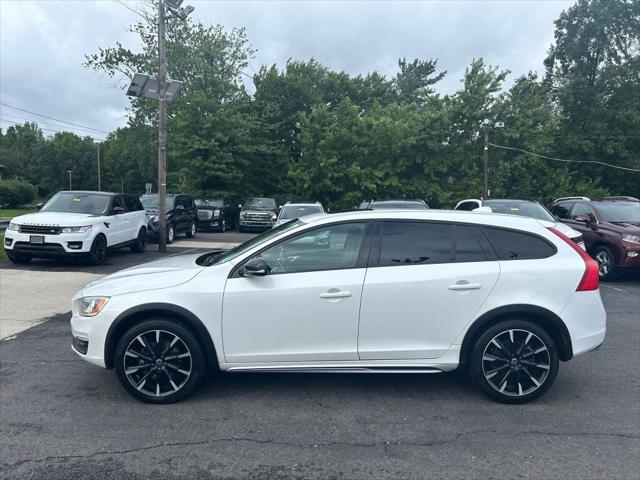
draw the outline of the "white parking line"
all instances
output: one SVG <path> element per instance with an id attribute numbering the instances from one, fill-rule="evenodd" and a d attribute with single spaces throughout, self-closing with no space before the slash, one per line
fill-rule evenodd
<path id="1" fill-rule="evenodd" d="M 608 288 L 610 288 L 619 292 L 625 293 L 629 293 L 626 290 L 611 286 L 612 285 L 601 285 Z"/>

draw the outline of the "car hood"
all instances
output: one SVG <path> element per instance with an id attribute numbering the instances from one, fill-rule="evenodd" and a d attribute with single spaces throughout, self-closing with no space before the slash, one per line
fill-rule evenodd
<path id="1" fill-rule="evenodd" d="M 100 215 L 85 214 L 75 213 L 44 212 L 28 214 L 13 218 L 10 222 L 22 225 L 35 225 L 58 226 L 80 226 L 99 223 L 106 220 L 111 217 Z"/>
<path id="2" fill-rule="evenodd" d="M 640 235 L 640 225 L 631 223 L 619 222 L 607 222 L 607 227 L 611 230 L 624 234 Z"/>
<path id="3" fill-rule="evenodd" d="M 82 296 L 113 296 L 126 293 L 168 288 L 188 282 L 202 271 L 204 267 L 197 265 L 195 261 L 202 253 L 186 255 L 177 255 L 123 270 L 109 275 L 88 284 L 82 289 Z"/>
<path id="4" fill-rule="evenodd" d="M 561 233 L 565 235 L 570 238 L 575 238 L 581 236 L 582 234 L 576 230 L 565 224 L 558 222 L 554 222 L 542 220 L 538 220 L 542 225 L 548 228 L 553 227 Z"/>

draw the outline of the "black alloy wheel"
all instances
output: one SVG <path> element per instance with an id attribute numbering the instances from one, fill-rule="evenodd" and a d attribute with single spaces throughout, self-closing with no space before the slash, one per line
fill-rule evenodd
<path id="1" fill-rule="evenodd" d="M 119 381 L 128 392 L 140 400 L 150 403 L 170 403 L 180 400 L 193 391 L 200 383 L 204 375 L 205 365 L 204 356 L 200 344 L 191 332 L 180 324 L 170 319 L 145 320 L 127 331 L 117 345 L 115 355 L 115 367 Z"/>
<path id="2" fill-rule="evenodd" d="M 197 232 L 197 228 L 196 223 L 192 221 L 191 225 L 189 229 L 186 233 L 186 237 L 189 238 L 193 238 L 195 237 Z"/>
<path id="3" fill-rule="evenodd" d="M 529 321 L 514 320 L 502 322 L 490 328 L 478 339 L 472 353 L 471 364 L 471 372 L 474 380 L 486 395 L 502 403 L 526 403 L 545 393 L 551 386 L 557 374 L 559 360 L 554 342 L 544 329 Z"/>
<path id="4" fill-rule="evenodd" d="M 89 262 L 93 265 L 101 265 L 105 261 L 107 254 L 107 241 L 103 234 L 97 235 L 92 244 L 89 254 Z"/>
<path id="5" fill-rule="evenodd" d="M 32 259 L 32 257 L 18 254 L 15 254 L 7 252 L 7 255 L 10 261 L 15 264 L 29 264 Z"/>

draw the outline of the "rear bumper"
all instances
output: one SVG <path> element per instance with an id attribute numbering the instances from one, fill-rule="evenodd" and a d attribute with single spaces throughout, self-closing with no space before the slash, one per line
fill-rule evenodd
<path id="1" fill-rule="evenodd" d="M 602 303 L 599 290 L 594 291 L 575 292 L 571 300 L 560 315 L 568 330 L 571 338 L 572 348 L 574 356 L 597 348 L 603 343 L 606 332 L 606 312 Z"/>

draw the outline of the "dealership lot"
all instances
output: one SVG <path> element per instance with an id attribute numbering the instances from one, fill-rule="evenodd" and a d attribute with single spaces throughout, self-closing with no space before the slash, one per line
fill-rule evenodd
<path id="1" fill-rule="evenodd" d="M 493 403 L 476 391 L 460 373 L 433 375 L 273 374 L 221 375 L 211 378 L 197 395 L 176 405 L 158 407 L 135 402 L 120 387 L 113 372 L 91 367 L 70 351 L 68 300 L 61 289 L 71 289 L 73 282 L 85 283 L 81 275 L 99 276 L 159 256 L 151 250 L 140 256 L 123 253 L 110 256 L 108 264 L 90 268 L 40 262 L 18 269 L 2 264 L 2 284 L 11 284 L 13 302 L 7 313 L 19 317 L 30 292 L 37 298 L 48 283 L 62 303 L 41 307 L 51 319 L 0 343 L 0 476 L 10 478 L 256 478 L 260 479 L 335 478 L 554 478 L 635 478 L 640 464 L 639 358 L 640 344 L 640 278 L 602 284 L 601 292 L 608 314 L 608 336 L 602 348 L 561 365 L 558 381 L 544 397 L 529 405 L 511 406 Z M 238 233 L 200 235 L 192 242 L 226 242 L 243 241 Z M 175 253 L 201 246 L 177 242 Z M 43 284 L 38 290 L 28 283 L 37 277 Z"/>

